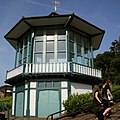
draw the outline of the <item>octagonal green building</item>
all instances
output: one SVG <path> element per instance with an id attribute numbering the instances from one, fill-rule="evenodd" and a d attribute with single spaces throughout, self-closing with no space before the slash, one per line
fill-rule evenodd
<path id="1" fill-rule="evenodd" d="M 15 66 L 11 71 L 7 71 L 6 80 L 5 82 L 13 86 L 12 113 L 16 118 L 46 118 L 50 114 L 64 109 L 63 102 L 72 94 L 77 93 L 81 94 L 82 93 L 87 93 L 92 92 L 92 86 L 101 82 L 101 70 L 94 69 L 93 52 L 99 49 L 102 40 L 104 35 L 105 31 L 90 23 L 85 20 L 74 14 L 70 14 L 60 15 L 54 12 L 47 16 L 27 17 L 22 17 L 22 19 L 5 35 L 5 39 L 14 47 L 16 51 Z"/>

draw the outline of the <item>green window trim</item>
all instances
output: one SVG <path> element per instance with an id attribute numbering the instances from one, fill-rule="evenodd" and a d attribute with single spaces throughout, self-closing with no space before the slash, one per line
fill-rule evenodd
<path id="1" fill-rule="evenodd" d="M 32 39 L 31 41 L 32 37 L 32 33 L 30 32 L 31 33 L 27 34 L 24 36 L 18 39 L 20 40 L 17 42 L 16 56 L 16 60 L 15 67 L 17 67 L 25 63 L 30 63 L 31 61 L 31 50 L 32 46 L 31 48 L 32 44 Z"/>

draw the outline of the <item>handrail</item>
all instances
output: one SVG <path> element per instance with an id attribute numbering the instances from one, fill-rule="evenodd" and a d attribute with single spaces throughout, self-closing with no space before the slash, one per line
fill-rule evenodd
<path id="1" fill-rule="evenodd" d="M 64 117 L 67 117 L 68 115 L 68 114 L 64 116 L 54 119 L 54 117 L 53 116 L 59 113 L 61 113 L 65 111 L 68 111 L 66 110 L 62 110 L 57 112 L 56 112 L 49 115 L 48 116 L 46 119 L 47 120 L 51 117 L 51 120 L 56 120 L 60 119 Z M 82 111 L 77 111 L 69 115 L 70 116 L 76 115 L 80 113 Z M 109 101 L 112 101 L 113 99 L 113 101 L 118 99 L 119 101 L 120 98 L 119 97 L 115 99 L 114 98 L 111 100 Z M 119 90 L 120 90 L 120 88 L 117 89 L 111 92 L 113 93 Z M 92 100 L 91 100 L 86 103 L 84 105 L 89 103 L 94 101 Z M 94 105 L 93 107 L 95 107 Z M 92 113 L 92 112 L 91 111 L 91 113 Z"/>
<path id="2" fill-rule="evenodd" d="M 50 119 L 48 118 L 51 117 L 51 120 L 53 120 L 53 116 L 59 113 L 61 113 L 67 110 L 62 110 L 57 112 L 56 112 L 49 115 L 48 116 L 46 119 L 46 120 Z"/>
<path id="3" fill-rule="evenodd" d="M 7 116 L 8 120 L 10 120 L 10 108 L 5 106 L 4 105 L 3 103 L 2 106 L 3 104 L 2 109 L 3 113 L 5 110 L 4 109 L 8 110 L 7 111 Z"/>

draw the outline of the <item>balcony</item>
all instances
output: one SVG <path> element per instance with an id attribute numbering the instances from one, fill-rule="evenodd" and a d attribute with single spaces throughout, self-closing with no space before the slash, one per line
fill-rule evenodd
<path id="1" fill-rule="evenodd" d="M 6 79 L 8 80 L 16 77 L 21 75 L 36 74 L 50 74 L 54 75 L 55 73 L 59 74 L 66 73 L 76 74 L 85 75 L 93 77 L 101 78 L 102 77 L 101 74 L 101 70 L 99 70 L 92 68 L 81 65 L 76 63 L 70 62 L 67 62 L 63 63 L 48 63 L 32 64 L 25 64 L 19 67 L 14 69 L 7 72 L 7 77 Z"/>

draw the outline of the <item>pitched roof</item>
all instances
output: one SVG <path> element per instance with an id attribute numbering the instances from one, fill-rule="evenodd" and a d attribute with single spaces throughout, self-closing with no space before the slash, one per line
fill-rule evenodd
<path id="1" fill-rule="evenodd" d="M 8 33 L 4 36 L 7 41 L 15 48 L 16 48 L 17 40 L 20 36 L 30 29 L 34 27 L 41 26 L 41 27 L 44 26 L 54 26 L 61 25 L 65 27 L 72 27 L 83 32 L 84 33 L 85 33 L 91 36 L 92 37 L 92 41 L 93 49 L 99 49 L 99 47 L 100 45 L 105 32 L 105 31 L 90 23 L 83 19 L 79 17 L 74 14 L 67 14 L 63 15 L 55 14 L 55 12 L 53 16 L 53 13 L 48 16 L 44 16 L 30 17 L 22 17 L 22 18 Z"/>

